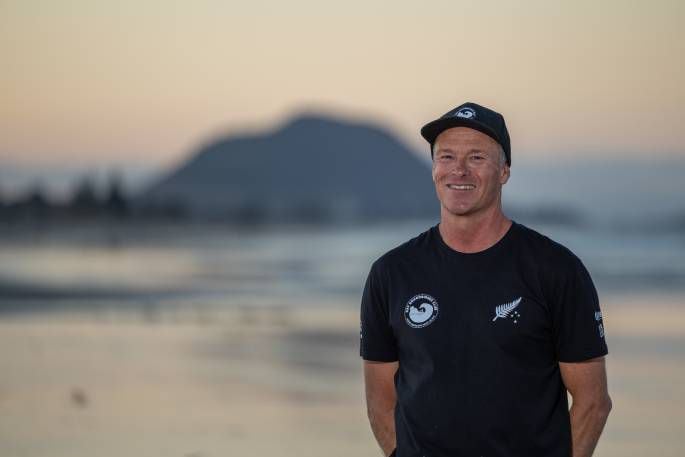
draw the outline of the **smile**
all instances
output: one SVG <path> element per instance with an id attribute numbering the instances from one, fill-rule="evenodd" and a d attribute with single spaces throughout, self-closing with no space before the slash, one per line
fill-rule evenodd
<path id="1" fill-rule="evenodd" d="M 460 185 L 452 184 L 448 184 L 447 187 L 454 190 L 470 190 L 475 189 L 475 185 L 469 184 Z"/>

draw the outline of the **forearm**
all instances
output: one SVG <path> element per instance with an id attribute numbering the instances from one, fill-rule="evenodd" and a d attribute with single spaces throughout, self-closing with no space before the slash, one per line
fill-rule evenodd
<path id="1" fill-rule="evenodd" d="M 394 378 L 399 366 L 398 362 L 382 362 L 364 361 L 364 368 L 365 390 L 366 395 L 367 413 L 373 433 L 385 456 L 389 456 L 396 446 L 396 440 L 394 416 L 397 399 L 396 390 L 394 383 Z"/>
<path id="2" fill-rule="evenodd" d="M 591 457 L 605 425 L 611 408 L 611 401 L 608 397 L 605 401 L 598 403 L 583 403 L 574 401 L 570 411 L 573 457 Z"/>
<path id="3" fill-rule="evenodd" d="M 392 451 L 396 448 L 396 439 L 394 417 L 394 406 L 389 409 L 387 408 L 370 407 L 368 410 L 368 415 L 371 427 L 374 435 L 385 456 L 389 456 Z"/>

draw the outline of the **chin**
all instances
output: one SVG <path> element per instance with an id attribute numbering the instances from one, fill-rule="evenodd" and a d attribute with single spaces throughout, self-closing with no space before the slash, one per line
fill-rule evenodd
<path id="1" fill-rule="evenodd" d="M 469 207 L 467 207 L 447 206 L 443 205 L 443 209 L 448 213 L 452 215 L 459 216 L 466 216 L 473 213 L 473 208 Z"/>
<path id="2" fill-rule="evenodd" d="M 466 201 L 446 198 L 440 202 L 442 207 L 446 210 L 451 213 L 467 213 L 473 210 L 474 206 L 473 202 Z"/>

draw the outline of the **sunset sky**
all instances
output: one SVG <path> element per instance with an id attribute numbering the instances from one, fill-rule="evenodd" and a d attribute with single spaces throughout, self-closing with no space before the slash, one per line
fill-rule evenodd
<path id="1" fill-rule="evenodd" d="M 68 1 L 0 0 L 0 94 L 0 166 L 38 167 L 43 169 L 104 164 L 151 167 L 170 166 L 216 135 L 273 126 L 301 109 L 314 109 L 376 121 L 392 129 L 412 147 L 424 147 L 418 131 L 423 124 L 466 100 L 485 104 L 503 113 L 511 130 L 513 158 L 590 157 L 623 156 L 669 158 L 685 156 L 685 1 L 447 1 L 368 1 L 324 2 L 311 0 L 234 2 L 230 1 Z"/>

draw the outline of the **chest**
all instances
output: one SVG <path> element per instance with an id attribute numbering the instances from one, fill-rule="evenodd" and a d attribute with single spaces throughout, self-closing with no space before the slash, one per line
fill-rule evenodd
<path id="1" fill-rule="evenodd" d="M 437 265 L 421 269 L 407 268 L 394 273 L 389 291 L 390 320 L 400 353 L 407 358 L 428 361 L 472 360 L 481 362 L 480 358 L 487 357 L 495 363 L 502 361 L 516 361 L 531 365 L 546 365 L 554 356 L 554 331 L 551 319 L 550 306 L 542 292 L 543 288 L 535 272 L 511 261 L 473 268 L 444 265 Z"/>

